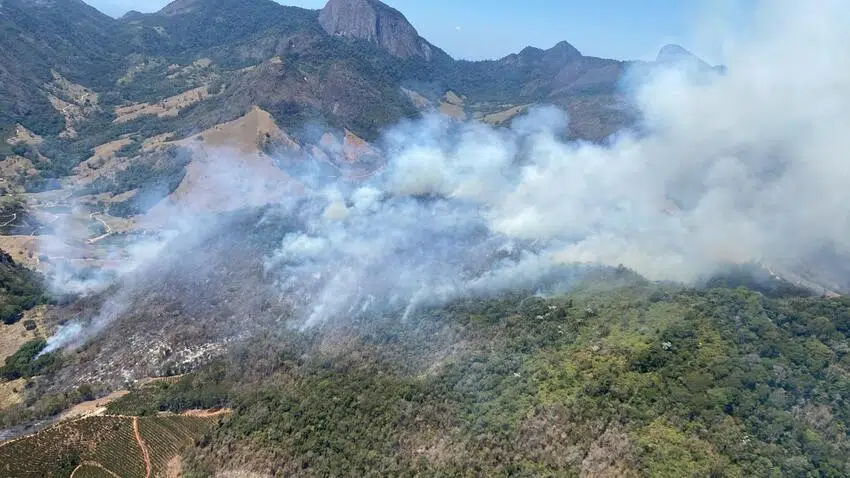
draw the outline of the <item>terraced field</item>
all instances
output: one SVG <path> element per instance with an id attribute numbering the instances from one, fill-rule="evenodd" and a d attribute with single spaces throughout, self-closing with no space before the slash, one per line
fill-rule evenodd
<path id="1" fill-rule="evenodd" d="M 182 450 L 194 444 L 195 440 L 209 429 L 211 418 L 175 415 L 146 417 L 138 421 L 138 427 L 142 440 L 148 447 L 152 470 L 165 470 L 170 459 L 180 454 Z"/>
<path id="2" fill-rule="evenodd" d="M 96 463 L 85 463 L 78 466 L 72 473 L 71 478 L 115 478 L 116 476 L 120 476 Z"/>
<path id="3" fill-rule="evenodd" d="M 96 416 L 65 422 L 30 436 L 0 445 L 0 477 L 54 477 L 93 478 L 97 477 L 148 478 L 155 476 L 165 476 L 168 461 L 190 446 L 217 422 L 223 413 L 204 416 L 165 415 L 148 417 L 110 416 Z"/>

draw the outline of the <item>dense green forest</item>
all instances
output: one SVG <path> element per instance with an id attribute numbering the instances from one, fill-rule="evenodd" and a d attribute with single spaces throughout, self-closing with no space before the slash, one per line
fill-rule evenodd
<path id="1" fill-rule="evenodd" d="M 0 368 L 0 376 L 9 380 L 13 380 L 21 377 L 28 378 L 46 373 L 48 373 L 58 367 L 60 362 L 58 354 L 48 354 L 38 355 L 47 347 L 47 343 L 43 338 L 26 342 L 16 353 L 5 359 L 5 365 Z"/>
<path id="2" fill-rule="evenodd" d="M 8 253 L 0 249 L 0 321 L 7 324 L 15 323 L 22 318 L 23 312 L 39 304 L 47 302 L 42 283 L 43 279 L 41 275 L 26 268 L 16 263 Z"/>
<path id="3" fill-rule="evenodd" d="M 557 298 L 544 298 L 517 294 L 484 300 L 470 299 L 427 310 L 403 323 L 386 317 L 301 333 L 273 333 L 240 346 L 229 356 L 171 385 L 165 383 L 139 390 L 111 405 L 111 412 L 135 414 L 200 407 L 234 407 L 233 417 L 202 440 L 185 459 L 189 477 L 213 476 L 216 471 L 245 468 L 278 476 L 575 476 L 585 473 L 631 476 L 849 476 L 847 423 L 850 418 L 850 300 L 780 294 L 773 297 L 744 288 L 686 289 L 654 285 L 621 270 Z"/>

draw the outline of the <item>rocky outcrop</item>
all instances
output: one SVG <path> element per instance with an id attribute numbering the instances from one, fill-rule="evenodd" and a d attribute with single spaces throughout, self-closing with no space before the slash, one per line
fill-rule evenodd
<path id="1" fill-rule="evenodd" d="M 409 23 L 402 13 L 376 0 L 330 0 L 319 15 L 319 22 L 328 34 L 365 40 L 379 46 L 395 56 L 403 58 L 416 57 L 431 59 L 433 52 L 433 47 L 419 35 L 415 28 Z"/>

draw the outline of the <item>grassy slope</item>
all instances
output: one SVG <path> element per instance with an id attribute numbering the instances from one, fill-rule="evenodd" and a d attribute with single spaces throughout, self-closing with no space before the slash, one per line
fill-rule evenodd
<path id="1" fill-rule="evenodd" d="M 258 472 L 282 472 L 304 476 L 454 475 L 522 476 L 632 473 L 636 476 L 847 476 L 849 406 L 844 398 L 850 390 L 850 301 L 809 298 L 768 298 L 744 289 L 666 290 L 627 278 L 617 288 L 588 288 L 551 300 L 516 297 L 458 303 L 421 313 L 415 322 L 358 324 L 350 330 L 271 338 L 251 344 L 223 362 L 173 385 L 147 390 L 143 400 L 129 398 L 115 407 L 145 405 L 162 409 L 232 404 L 236 414 L 192 452 L 189 465 L 202 477 L 222 469 L 249 468 Z"/>

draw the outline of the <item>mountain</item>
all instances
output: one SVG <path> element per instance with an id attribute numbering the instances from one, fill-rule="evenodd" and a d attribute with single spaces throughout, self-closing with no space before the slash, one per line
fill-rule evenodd
<path id="1" fill-rule="evenodd" d="M 537 67 L 556 64 L 561 65 L 581 59 L 583 56 L 580 51 L 566 41 L 562 41 L 557 44 L 548 50 L 544 50 L 533 47 L 527 47 L 518 53 L 509 55 L 503 58 L 500 62 L 507 65 L 511 65 L 519 67 Z"/>
<path id="2" fill-rule="evenodd" d="M 130 36 L 133 42 L 130 51 L 156 57 L 166 56 L 174 60 L 193 60 L 203 55 L 210 55 L 218 64 L 243 66 L 267 59 L 276 53 L 273 48 L 284 41 L 286 36 L 298 32 L 317 33 L 321 31 L 316 23 L 316 12 L 294 7 L 286 7 L 269 0 L 248 0 L 244 1 L 228 0 L 215 1 L 203 0 L 176 0 L 155 13 L 138 16 L 123 17 L 120 22 L 124 34 Z M 235 58 L 229 59 L 224 56 L 229 53 L 234 54 Z M 276 35 L 283 36 L 274 41 L 270 40 Z"/>
<path id="3" fill-rule="evenodd" d="M 721 73 L 725 72 L 725 67 L 721 66 L 712 66 L 699 57 L 683 47 L 675 44 L 669 44 L 664 46 L 660 49 L 656 59 L 656 64 L 684 67 L 692 71 L 699 72 L 712 72 Z"/>
<path id="4" fill-rule="evenodd" d="M 706 68 L 710 67 L 707 63 L 680 45 L 673 44 L 669 44 L 664 46 L 660 49 L 656 58 L 656 62 L 668 64 L 682 62 L 693 62 L 701 66 Z"/>
<path id="5" fill-rule="evenodd" d="M 51 82 L 53 70 L 74 82 L 100 88 L 108 87 L 108 80 L 113 76 L 118 59 L 113 47 L 116 30 L 112 19 L 79 0 L 4 0 L 0 6 L 0 113 L 0 127 L 20 122 L 39 132 L 57 134 L 62 129 L 61 121 L 50 101 L 43 85 Z"/>
<path id="6" fill-rule="evenodd" d="M 0 157 L 10 154 L 18 126 L 46 137 L 39 147 L 30 146 L 28 160 L 39 173 L 26 179 L 31 189 L 50 183 L 90 157 L 93 149 L 133 134 L 136 143 L 171 132 L 182 138 L 247 115 L 255 106 L 269 112 L 281 126 L 296 135 L 308 125 L 317 124 L 348 131 L 368 141 L 376 140 L 384 127 L 429 111 L 441 111 L 457 118 L 475 118 L 495 125 L 506 124 L 533 105 L 554 104 L 570 114 L 568 136 L 599 142 L 639 121 L 620 89 L 622 77 L 640 63 L 585 56 L 565 40 L 547 49 L 531 47 L 494 61 L 456 61 L 421 37 L 402 13 L 376 0 L 330 0 L 321 11 L 287 7 L 270 0 L 176 0 L 153 14 L 133 12 L 115 20 L 76 0 L 33 2 L 10 0 L 3 3 L 0 19 L 4 28 L 0 88 L 4 114 L 0 118 Z M 680 48 L 669 46 L 648 67 L 697 58 Z M 705 63 L 694 59 L 702 70 Z"/>
<path id="7" fill-rule="evenodd" d="M 437 104 L 448 90 L 469 98 L 465 107 L 469 116 L 496 114 L 507 98 L 515 103 L 501 110 L 547 101 L 567 108 L 574 117 L 574 136 L 600 140 L 629 122 L 625 119 L 582 127 L 583 120 L 597 113 L 609 116 L 623 62 L 585 57 L 565 41 L 547 50 L 529 48 L 497 61 L 457 62 L 422 38 L 402 13 L 376 0 L 332 0 L 320 11 L 282 6 L 270 0 L 176 0 L 154 14 L 129 13 L 116 21 L 75 0 L 32 3 L 16 0 L 4 2 L 5 25 L 19 37 L 32 38 L 40 48 L 35 56 L 11 35 L 3 35 L 8 42 L 1 72 L 10 114 L 0 116 L 0 129 L 8 130 L 18 122 L 37 133 L 52 136 L 61 131 L 70 137 L 89 123 L 109 121 L 112 109 L 128 104 L 153 103 L 208 84 L 228 86 L 214 104 L 202 104 L 158 129 L 202 129 L 244 115 L 255 105 L 272 112 L 281 123 L 290 125 L 320 119 L 373 139 L 382 126 L 419 113 L 400 88 L 411 90 Z M 62 102 L 47 100 L 52 69 L 66 80 L 97 95 L 103 104 L 93 107 L 82 104 L 74 94 L 59 95 Z M 84 21 L 69 22 L 67 11 Z"/>
<path id="8" fill-rule="evenodd" d="M 330 0 L 319 14 L 319 23 L 328 34 L 364 40 L 377 45 L 400 58 L 419 57 L 429 60 L 436 54 L 444 55 L 419 35 L 415 28 L 409 23 L 402 13 L 377 0 Z"/>

